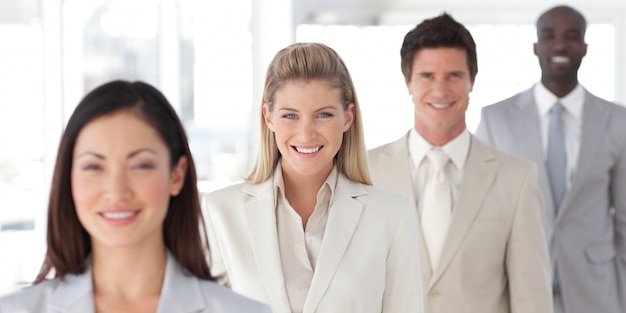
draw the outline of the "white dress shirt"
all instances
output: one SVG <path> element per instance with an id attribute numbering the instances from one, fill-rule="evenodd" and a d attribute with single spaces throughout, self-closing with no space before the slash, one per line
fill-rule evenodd
<path id="1" fill-rule="evenodd" d="M 566 96 L 559 99 L 552 93 L 541 83 L 536 83 L 534 89 L 534 96 L 538 111 L 541 131 L 542 144 L 544 153 L 544 160 L 547 156 L 548 134 L 550 115 L 550 111 L 552 107 L 557 101 L 561 103 L 565 110 L 562 111 L 565 139 L 565 147 L 567 162 L 567 172 L 568 176 L 566 180 L 567 189 L 569 189 L 574 177 L 579 153 L 581 133 L 582 131 L 582 119 L 584 99 L 584 88 L 579 84 Z"/>
<path id="2" fill-rule="evenodd" d="M 317 200 L 314 210 L 303 230 L 301 217 L 293 208 L 285 197 L 285 188 L 280 164 L 278 164 L 274 176 L 274 190 L 276 202 L 276 217 L 280 256 L 285 285 L 292 313 L 302 312 L 310 288 L 326 227 L 329 209 L 337 179 L 337 171 L 335 166 L 324 183 L 317 194 Z"/>
<path id="3" fill-rule="evenodd" d="M 426 157 L 427 152 L 434 147 L 427 141 L 412 127 L 409 136 L 409 149 L 410 157 L 413 162 L 411 168 L 416 198 L 415 200 L 418 205 L 418 213 L 421 217 L 423 203 L 422 202 L 424 190 L 429 179 L 435 170 Z M 469 150 L 471 137 L 468 131 L 464 130 L 461 134 L 440 148 L 449 156 L 450 160 L 447 164 L 444 170 L 446 176 L 451 185 L 452 199 L 451 205 L 453 211 L 456 201 L 462 179 L 462 174 Z"/>

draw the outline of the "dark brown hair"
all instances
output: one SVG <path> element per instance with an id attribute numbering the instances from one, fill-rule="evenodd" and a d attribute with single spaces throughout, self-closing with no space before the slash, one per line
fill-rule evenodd
<path id="1" fill-rule="evenodd" d="M 81 274 L 87 269 L 86 260 L 91 251 L 90 237 L 78 218 L 71 191 L 71 171 L 73 160 L 73 152 L 78 135 L 85 125 L 97 118 L 126 110 L 135 114 L 154 128 L 169 149 L 172 169 L 181 157 L 186 157 L 188 165 L 183 187 L 178 195 L 171 197 L 163 228 L 163 236 L 166 247 L 183 268 L 201 279 L 213 280 L 204 254 L 203 239 L 206 243 L 206 233 L 200 205 L 195 167 L 184 128 L 175 111 L 162 93 L 150 85 L 142 82 L 130 82 L 118 80 L 103 84 L 87 94 L 78 104 L 68 122 L 60 142 L 52 183 L 48 208 L 47 231 L 47 249 L 42 267 L 34 283 L 42 282 L 53 269 L 56 277 L 62 278 L 68 274 Z"/>
<path id="2" fill-rule="evenodd" d="M 475 81 L 474 80 L 478 71 L 477 60 L 476 45 L 469 31 L 461 24 L 456 21 L 448 13 L 446 13 L 430 19 L 426 19 L 406 34 L 400 51 L 401 57 L 401 69 L 405 79 L 408 83 L 411 79 L 411 74 L 415 53 L 424 48 L 459 48 L 466 51 L 469 72 L 471 81 Z"/>

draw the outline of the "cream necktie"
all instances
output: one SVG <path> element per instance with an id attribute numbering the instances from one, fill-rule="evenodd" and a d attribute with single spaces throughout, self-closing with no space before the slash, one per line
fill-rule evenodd
<path id="1" fill-rule="evenodd" d="M 432 269 L 436 268 L 444 243 L 451 218 L 451 191 L 449 183 L 444 171 L 446 165 L 449 159 L 444 151 L 437 149 L 432 149 L 426 154 L 434 169 L 434 175 L 429 176 L 429 180 L 426 185 L 423 196 L 421 219 L 422 227 Z"/>

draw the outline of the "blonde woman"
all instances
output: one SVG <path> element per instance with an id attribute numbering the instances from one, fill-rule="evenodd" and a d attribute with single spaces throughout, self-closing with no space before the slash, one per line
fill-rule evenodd
<path id="1" fill-rule="evenodd" d="M 275 313 L 300 312 L 422 312 L 417 221 L 413 203 L 405 196 L 373 187 L 369 176 L 359 107 L 351 77 L 343 61 L 333 49 L 318 43 L 295 43 L 279 51 L 268 68 L 260 114 L 261 142 L 256 163 L 245 182 L 209 194 L 204 198 L 211 249 L 211 272 L 220 277 L 221 281 L 237 292 L 270 305 Z"/>

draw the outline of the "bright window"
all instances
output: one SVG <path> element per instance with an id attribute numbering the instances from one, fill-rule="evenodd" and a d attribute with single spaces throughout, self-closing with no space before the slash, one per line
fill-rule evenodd
<path id="1" fill-rule="evenodd" d="M 6 44 L 0 45 L 0 84 L 2 88 L 0 94 L 0 255 L 0 295 L 14 287 L 14 283 L 31 279 L 32 258 L 39 262 L 42 240 L 36 240 L 34 234 L 36 217 L 42 212 L 40 208 L 45 204 L 44 143 L 44 57 L 42 24 L 39 15 L 39 2 L 35 0 L 19 1 L 19 12 L 0 12 L 0 41 Z M 34 249 L 24 249 L 26 243 Z"/>
<path id="2" fill-rule="evenodd" d="M 251 120 L 252 96 L 252 41 L 249 27 L 252 13 L 252 1 L 162 0 L 70 0 L 54 1 L 25 0 L 7 1 L 0 15 L 0 41 L 8 44 L 0 46 L 0 83 L 3 87 L 0 93 L 0 249 L 0 295 L 33 282 L 41 264 L 45 248 L 45 221 L 50 173 L 54 165 L 60 132 L 83 95 L 102 83 L 115 79 L 142 80 L 160 89 L 176 109 L 186 128 L 195 162 L 201 191 L 209 191 L 240 180 L 249 168 L 249 128 L 257 126 Z"/>

